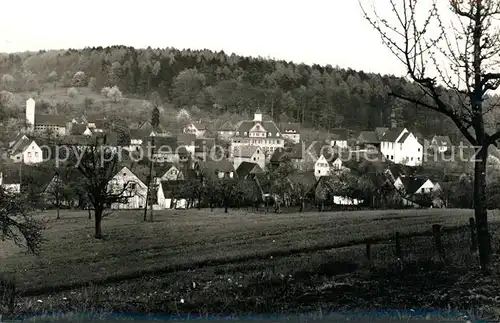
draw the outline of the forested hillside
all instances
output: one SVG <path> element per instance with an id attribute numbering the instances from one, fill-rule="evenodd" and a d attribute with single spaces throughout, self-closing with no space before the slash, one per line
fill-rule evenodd
<path id="1" fill-rule="evenodd" d="M 222 52 L 163 49 L 137 49 L 119 46 L 104 48 L 88 48 L 81 50 L 53 51 L 42 51 L 38 53 L 4 54 L 0 59 L 0 73 L 2 77 L 2 89 L 14 94 L 31 91 L 39 94 L 52 89 L 64 87 L 84 87 L 98 94 L 104 86 L 117 86 L 126 98 L 148 99 L 150 93 L 157 92 L 163 101 L 170 103 L 177 108 L 195 109 L 213 117 L 226 113 L 238 114 L 251 113 L 258 107 L 277 121 L 300 121 L 306 126 L 325 128 L 344 127 L 353 130 L 363 130 L 390 125 L 390 112 L 394 112 L 399 125 L 409 127 L 427 136 L 436 132 L 457 134 L 456 128 L 440 114 L 394 99 L 388 95 L 389 89 L 402 88 L 406 91 L 413 91 L 415 86 L 400 78 L 366 73 L 338 67 L 297 64 L 289 62 L 229 55 Z M 134 110 L 140 108 L 130 103 L 127 108 Z M 78 71 L 83 78 L 75 78 Z M 58 103 L 53 100 L 50 104 Z"/>

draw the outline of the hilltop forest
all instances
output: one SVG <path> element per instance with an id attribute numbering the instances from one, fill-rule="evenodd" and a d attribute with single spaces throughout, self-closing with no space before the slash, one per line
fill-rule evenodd
<path id="1" fill-rule="evenodd" d="M 39 93 L 49 89 L 59 87 L 84 87 L 100 94 L 102 88 L 117 86 L 126 98 L 150 99 L 152 93 L 156 93 L 155 98 L 178 108 L 196 109 L 214 118 L 221 114 L 251 115 L 257 106 L 277 122 L 292 121 L 301 122 L 304 127 L 322 128 L 326 130 L 336 127 L 343 127 L 356 131 L 372 129 L 379 126 L 389 126 L 392 112 L 399 126 L 405 126 L 424 135 L 431 135 L 437 132 L 450 134 L 452 138 L 457 138 L 458 132 L 453 124 L 440 114 L 396 99 L 388 95 L 391 90 L 416 91 L 416 86 L 401 78 L 385 75 L 371 74 L 338 67 L 300 64 L 269 59 L 245 57 L 207 50 L 147 49 L 137 49 L 121 46 L 89 48 L 79 50 L 42 51 L 35 53 L 3 54 L 0 58 L 0 73 L 2 77 L 2 90 L 12 93 L 33 91 Z M 74 79 L 77 72 L 83 77 Z M 131 104 L 128 109 L 138 109 Z"/>

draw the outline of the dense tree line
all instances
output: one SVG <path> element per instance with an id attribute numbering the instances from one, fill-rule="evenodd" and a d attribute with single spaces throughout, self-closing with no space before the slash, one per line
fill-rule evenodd
<path id="1" fill-rule="evenodd" d="M 426 135 L 431 135 L 438 129 L 444 133 L 457 133 L 454 127 L 441 115 L 388 96 L 389 91 L 403 90 L 409 92 L 416 90 L 416 86 L 401 78 L 330 66 L 309 65 L 259 58 L 246 57 L 207 50 L 147 49 L 135 49 L 131 47 L 115 46 L 104 48 L 86 48 L 82 50 L 50 51 L 3 55 L 0 59 L 0 73 L 2 77 L 2 88 L 7 91 L 39 91 L 53 86 L 76 87 L 86 86 L 99 93 L 104 88 L 118 87 L 126 96 L 149 98 L 151 93 L 157 93 L 163 101 L 170 102 L 178 108 L 195 108 L 215 116 L 223 113 L 252 114 L 258 105 L 276 121 L 299 121 L 305 125 L 324 128 L 345 127 L 355 130 L 365 130 L 380 126 L 389 126 L 392 112 L 399 125 L 409 127 Z"/>

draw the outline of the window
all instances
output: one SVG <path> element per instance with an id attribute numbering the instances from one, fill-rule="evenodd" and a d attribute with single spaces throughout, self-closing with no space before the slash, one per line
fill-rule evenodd
<path id="1" fill-rule="evenodd" d="M 423 189 L 422 187 L 421 192 L 424 193 L 425 191 L 424 187 Z"/>
<path id="2" fill-rule="evenodd" d="M 256 161 L 256 158 L 254 156 L 253 160 Z"/>
<path id="3" fill-rule="evenodd" d="M 413 157 L 411 157 L 411 161 L 413 161 Z"/>
<path id="4" fill-rule="evenodd" d="M 131 183 L 130 186 L 132 190 L 135 190 L 136 188 L 136 183 Z"/>
<path id="5" fill-rule="evenodd" d="M 269 131 L 268 136 L 272 136 L 271 131 L 270 133 Z"/>
<path id="6" fill-rule="evenodd" d="M 33 156 L 32 155 L 31 152 L 28 152 L 28 156 L 29 158 Z"/>
<path id="7" fill-rule="evenodd" d="M 422 149 L 418 148 L 418 152 L 422 151 L 420 150 Z"/>
<path id="8" fill-rule="evenodd" d="M 420 161 L 420 157 L 418 157 L 417 160 Z"/>
<path id="9" fill-rule="evenodd" d="M 123 173 L 123 176 L 126 176 L 126 173 Z"/>
<path id="10" fill-rule="evenodd" d="M 244 136 L 248 135 L 247 134 L 247 132 L 244 132 Z"/>
<path id="11" fill-rule="evenodd" d="M 389 159 L 389 155 L 386 155 L 386 159 Z"/>
<path id="12" fill-rule="evenodd" d="M 391 156 L 391 160 L 393 160 L 394 159 L 392 154 Z"/>
<path id="13" fill-rule="evenodd" d="M 40 153 L 36 152 L 35 153 L 35 157 L 38 157 L 38 154 Z"/>

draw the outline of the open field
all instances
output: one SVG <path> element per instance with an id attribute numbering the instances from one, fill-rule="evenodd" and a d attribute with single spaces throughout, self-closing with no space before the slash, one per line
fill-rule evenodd
<path id="1" fill-rule="evenodd" d="M 424 210 L 330 213 L 312 213 L 279 215 L 273 214 L 254 214 L 236 211 L 227 214 L 205 210 L 173 211 L 156 212 L 156 222 L 144 224 L 141 211 L 116 212 L 104 221 L 103 229 L 106 236 L 104 241 L 94 240 L 93 235 L 93 220 L 88 220 L 86 212 L 62 213 L 60 220 L 55 220 L 55 215 L 50 212 L 40 215 L 47 220 L 46 242 L 39 257 L 25 255 L 16 248 L 4 246 L 0 255 L 4 271 L 15 275 L 21 289 L 53 287 L 63 284 L 82 283 L 133 274 L 144 271 L 151 272 L 169 269 L 196 267 L 204 262 L 219 262 L 244 261 L 250 257 L 265 258 L 299 252 L 316 251 L 362 243 L 370 239 L 390 239 L 398 230 L 402 235 L 429 232 L 433 223 L 449 227 L 467 224 L 472 212 L 468 210 L 443 210 Z M 492 215 L 492 221 L 500 220 L 499 214 Z"/>
<path id="2" fill-rule="evenodd" d="M 140 312 L 217 314 L 228 313 L 305 310 L 316 310 L 324 305 L 345 308 L 366 308 L 370 306 L 412 307 L 429 303 L 429 297 L 436 297 L 434 306 L 463 305 L 442 297 L 442 292 L 469 282 L 462 277 L 476 265 L 474 256 L 468 252 L 470 238 L 467 229 L 443 235 L 445 247 L 453 263 L 453 270 L 449 271 L 438 264 L 431 239 L 427 236 L 403 238 L 402 242 L 408 275 L 394 276 L 394 244 L 384 240 L 372 246 L 373 260 L 368 264 L 364 257 L 366 241 L 393 239 L 396 230 L 404 236 L 429 233 L 432 224 L 442 224 L 446 229 L 466 225 L 472 210 L 422 210 L 347 212 L 343 213 L 261 214 L 232 211 L 227 215 L 218 210 L 157 211 L 155 223 L 143 223 L 141 211 L 117 212 L 103 222 L 105 241 L 92 239 L 93 223 L 84 212 L 61 213 L 62 220 L 55 220 L 55 214 L 49 212 L 39 215 L 47 220 L 46 241 L 40 257 L 25 255 L 13 246 L 4 244 L 0 256 L 3 271 L 16 278 L 20 292 L 26 296 L 19 306 L 20 312 L 50 310 L 113 310 Z M 491 211 L 491 222 L 500 222 L 500 215 Z"/>

